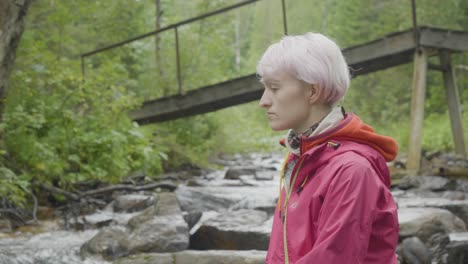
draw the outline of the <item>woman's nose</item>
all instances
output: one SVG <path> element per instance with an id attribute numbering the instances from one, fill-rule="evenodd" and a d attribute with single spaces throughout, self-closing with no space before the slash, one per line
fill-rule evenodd
<path id="1" fill-rule="evenodd" d="M 271 101 L 267 93 L 267 90 L 265 89 L 260 100 L 259 105 L 259 106 L 263 108 L 267 108 L 271 106 Z"/>

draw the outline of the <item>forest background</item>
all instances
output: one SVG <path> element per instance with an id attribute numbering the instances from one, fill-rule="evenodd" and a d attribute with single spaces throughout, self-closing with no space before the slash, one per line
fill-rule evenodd
<path id="1" fill-rule="evenodd" d="M 72 191 L 76 182 L 94 180 L 115 183 L 134 171 L 141 171 L 155 177 L 164 171 L 188 165 L 210 166 L 210 159 L 220 154 L 268 151 L 283 151 L 277 142 L 284 133 L 272 132 L 268 125 L 265 112 L 254 102 L 206 114 L 140 127 L 128 118 L 127 113 L 141 105 L 142 101 L 178 93 L 174 31 L 170 31 L 86 58 L 84 66 L 86 75 L 82 76 L 80 54 L 240 2 L 235 0 L 66 0 L 35 0 L 29 9 L 12 74 L 0 130 L 0 197 L 5 197 L 18 204 L 25 204 L 36 183 L 51 184 Z M 182 85 L 185 91 L 254 73 L 256 63 L 268 45 L 280 39 L 284 32 L 280 0 L 264 0 L 226 13 L 179 27 L 179 36 Z M 308 31 L 321 32 L 333 38 L 343 48 L 367 42 L 393 32 L 411 29 L 411 0 L 286 0 L 288 34 L 301 34 Z M 343 105 L 346 109 L 356 113 L 379 132 L 397 138 L 402 154 L 407 150 L 408 141 L 412 75 L 412 65 L 409 64 L 354 78 Z M 424 150 L 454 150 L 441 72 L 428 71 L 423 146 Z M 468 0 L 417 0 L 417 24 L 457 30 L 468 30 Z M 466 107 L 468 100 L 468 53 L 452 55 L 461 102 Z M 468 130 L 468 115 L 463 113 L 464 127 Z M 431 63 L 438 64 L 438 58 L 430 58 Z"/>

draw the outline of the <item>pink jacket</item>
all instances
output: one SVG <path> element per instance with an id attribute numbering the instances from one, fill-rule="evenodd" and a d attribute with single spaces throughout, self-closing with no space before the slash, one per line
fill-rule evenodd
<path id="1" fill-rule="evenodd" d="M 318 135 L 301 140 L 301 156 L 289 154 L 285 163 L 298 159 L 291 176 L 290 190 L 281 189 L 275 213 L 266 263 L 271 264 L 287 263 L 294 264 L 351 264 L 358 263 L 393 264 L 397 263 L 395 252 L 398 240 L 398 229 L 397 208 L 389 190 L 390 178 L 386 162 L 395 158 L 397 151 L 397 145 L 393 139 L 374 133 L 372 128 L 361 121 L 356 115 L 348 114 L 346 118 L 334 128 Z"/>

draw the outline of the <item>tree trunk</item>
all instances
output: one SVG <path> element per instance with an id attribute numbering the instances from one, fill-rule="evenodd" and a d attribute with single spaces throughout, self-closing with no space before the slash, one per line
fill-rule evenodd
<path id="1" fill-rule="evenodd" d="M 163 90 L 163 96 L 165 96 L 169 94 L 166 81 L 167 81 L 165 74 L 164 68 L 162 64 L 161 55 L 161 36 L 160 34 L 156 34 L 155 38 L 156 54 L 156 66 L 158 69 L 160 77 L 164 84 L 162 88 Z M 156 10 L 156 30 L 159 30 L 161 27 L 161 23 L 163 12 L 161 2 L 160 0 L 155 0 Z"/>
<path id="2" fill-rule="evenodd" d="M 24 28 L 24 19 L 30 5 L 33 0 L 0 0 L 0 120 L 2 116 L 4 108 L 4 99 L 5 99 L 8 87 L 8 80 L 14 64 L 16 50 L 18 46 L 20 38 Z"/>

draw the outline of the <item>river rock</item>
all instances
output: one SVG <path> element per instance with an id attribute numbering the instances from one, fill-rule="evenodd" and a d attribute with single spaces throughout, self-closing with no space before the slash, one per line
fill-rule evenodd
<path id="1" fill-rule="evenodd" d="M 189 230 L 193 228 L 198 222 L 201 218 L 203 214 L 202 212 L 195 212 L 189 213 L 185 212 L 183 215 L 184 219 L 188 225 L 189 229 Z"/>
<path id="2" fill-rule="evenodd" d="M 255 176 L 256 174 L 256 170 L 258 170 L 254 167 L 230 167 L 226 172 L 224 179 L 236 180 L 239 179 L 239 176 L 246 175 Z"/>
<path id="3" fill-rule="evenodd" d="M 132 212 L 144 210 L 154 204 L 155 204 L 156 198 L 154 198 L 158 196 L 147 195 L 133 194 L 130 194 L 126 195 L 122 195 L 117 197 L 114 201 L 113 208 L 115 212 Z"/>
<path id="4" fill-rule="evenodd" d="M 447 259 L 447 263 L 454 264 L 464 264 L 468 263 L 468 233 L 455 233 L 453 234 L 449 234 L 449 238 L 450 242 L 447 246 L 447 250 L 448 254 Z"/>
<path id="5" fill-rule="evenodd" d="M 268 221 L 268 216 L 266 212 L 255 210 L 241 210 L 237 211 L 230 211 L 220 214 L 216 217 L 212 218 L 201 224 L 200 228 L 191 236 L 190 241 L 191 248 L 204 250 L 209 249 L 250 250 L 248 249 L 266 250 L 268 247 L 271 225 L 271 221 Z"/>
<path id="6" fill-rule="evenodd" d="M 405 238 L 413 236 L 416 236 L 425 242 L 434 234 L 440 232 L 446 233 L 461 232 L 466 231 L 465 223 L 459 218 L 447 210 L 436 208 L 419 208 L 400 208 L 398 211 L 398 215 L 400 227 L 399 234 L 401 238 Z"/>
<path id="7" fill-rule="evenodd" d="M 436 263 L 447 263 L 447 257 L 448 255 L 446 247 L 450 241 L 449 239 L 449 235 L 445 233 L 441 232 L 432 235 L 427 242 L 427 244 L 431 252 L 432 256 L 432 261 Z"/>
<path id="8" fill-rule="evenodd" d="M 83 244 L 80 249 L 80 254 L 83 259 L 93 256 L 101 256 L 107 260 L 112 260 L 128 255 L 128 251 L 124 245 L 124 242 L 128 234 L 124 227 L 115 226 L 101 229 L 98 234 L 88 241 Z"/>
<path id="9" fill-rule="evenodd" d="M 126 241 L 126 247 L 130 253 L 153 252 L 173 252 L 187 249 L 189 245 L 189 231 L 188 226 L 183 217 L 177 201 L 175 193 L 161 193 L 156 205 L 145 210 L 142 214 L 135 217 L 129 221 L 129 225 L 132 231 Z"/>
<path id="10" fill-rule="evenodd" d="M 441 198 L 429 198 L 413 197 L 411 198 L 400 198 L 396 199 L 399 206 L 399 208 L 408 207 L 428 207 L 445 209 L 451 212 L 458 217 L 464 222 L 467 227 L 468 225 L 468 200 L 452 200 Z"/>
<path id="11" fill-rule="evenodd" d="M 413 188 L 423 189 L 424 190 L 439 191 L 452 190 L 456 188 L 456 182 L 443 177 L 437 176 L 405 176 L 400 182 L 398 186 L 401 189 L 405 190 Z"/>
<path id="12" fill-rule="evenodd" d="M 266 194 L 260 197 L 256 196 L 247 196 L 241 200 L 230 207 L 229 210 L 236 211 L 234 210 L 249 209 L 258 210 L 266 212 L 269 216 L 273 215 L 276 205 L 276 195 L 269 193 L 271 194 Z"/>
<path id="13" fill-rule="evenodd" d="M 210 211 L 212 210 L 217 211 L 222 210 L 228 208 L 236 202 L 238 201 L 234 198 L 225 197 L 216 193 L 210 191 L 211 188 L 195 187 L 179 186 L 176 192 L 177 197 L 180 203 L 181 209 L 188 212 L 199 212 Z"/>
<path id="14" fill-rule="evenodd" d="M 419 238 L 415 237 L 411 237 L 403 240 L 403 242 L 398 246 L 397 251 L 398 254 L 401 258 L 401 264 L 431 264 L 431 253 L 427 247 Z"/>

